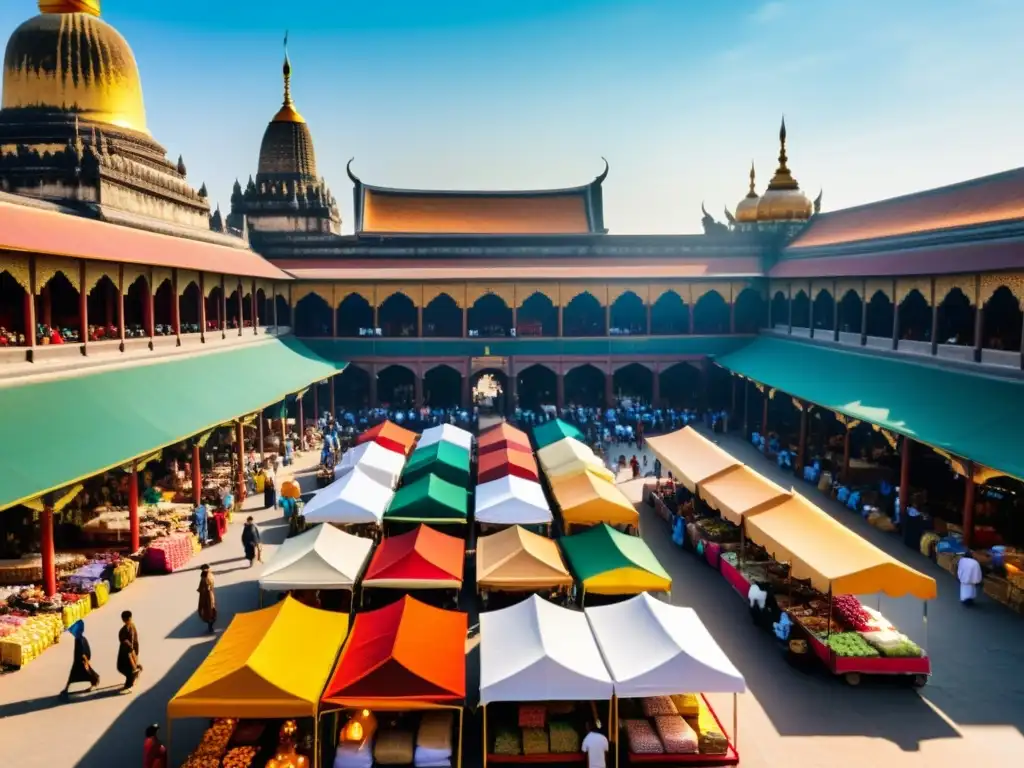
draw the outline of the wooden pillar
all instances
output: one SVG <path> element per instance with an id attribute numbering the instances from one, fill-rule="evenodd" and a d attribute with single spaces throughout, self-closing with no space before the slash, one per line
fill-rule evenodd
<path id="1" fill-rule="evenodd" d="M 843 483 L 848 483 L 849 473 L 851 446 L 851 430 L 848 425 L 844 425 L 845 431 L 843 445 L 843 462 L 840 477 Z"/>
<path id="2" fill-rule="evenodd" d="M 257 424 L 258 438 L 258 450 L 261 463 L 265 460 L 265 416 L 263 411 L 261 410 L 258 415 Z"/>
<path id="3" fill-rule="evenodd" d="M 226 318 L 227 306 L 226 283 L 225 276 L 221 274 L 220 281 L 220 300 L 218 308 L 218 315 L 219 327 L 222 338 L 226 338 Z"/>
<path id="4" fill-rule="evenodd" d="M 338 319 L 339 307 L 332 307 L 332 312 L 331 310 L 332 318 L 331 317 L 332 324 L 331 326 L 332 330 L 332 338 L 338 338 Z"/>
<path id="5" fill-rule="evenodd" d="M 373 309 L 373 325 L 375 336 L 376 334 L 376 329 L 380 328 L 379 313 L 379 306 L 375 305 Z M 467 335 L 465 334 L 465 309 L 463 312 L 463 336 Z"/>
<path id="6" fill-rule="evenodd" d="M 563 337 L 563 307 L 558 305 L 557 312 L 557 335 L 559 338 Z"/>
<path id="7" fill-rule="evenodd" d="M 423 306 L 417 306 L 417 337 L 423 337 Z"/>
<path id="8" fill-rule="evenodd" d="M 801 411 L 799 431 L 798 450 L 798 454 L 795 466 L 796 471 L 801 471 L 805 464 L 808 421 L 808 410 L 809 406 L 805 403 Z"/>
<path id="9" fill-rule="evenodd" d="M 258 336 L 260 324 L 259 319 L 259 307 L 257 287 L 255 280 L 251 284 L 251 318 L 253 329 L 253 334 Z"/>
<path id="10" fill-rule="evenodd" d="M 788 325 L 788 332 L 791 336 L 793 328 L 793 307 L 792 286 L 791 283 L 788 289 L 787 299 L 788 317 L 787 321 Z"/>
<path id="11" fill-rule="evenodd" d="M 80 331 L 80 338 L 83 354 L 88 354 L 88 349 L 89 336 L 88 329 L 89 320 L 88 313 L 88 295 L 86 283 L 86 263 L 84 260 L 79 263 L 79 309 Z"/>
<path id="12" fill-rule="evenodd" d="M 809 295 L 808 301 L 809 309 L 808 325 L 809 327 L 809 337 L 814 339 L 814 330 L 815 326 L 814 321 L 814 299 Z M 809 294 L 813 292 L 813 290 L 809 285 Z"/>
<path id="13" fill-rule="evenodd" d="M 56 593 L 56 579 L 53 510 L 48 496 L 47 500 L 39 518 L 43 584 L 44 593 L 48 598 Z"/>
<path id="14" fill-rule="evenodd" d="M 560 410 L 565 406 L 565 392 L 564 375 L 560 370 L 556 377 L 556 407 Z"/>
<path id="15" fill-rule="evenodd" d="M 661 398 L 660 385 L 660 371 L 655 368 L 652 377 L 652 406 L 657 409 L 660 405 Z"/>
<path id="16" fill-rule="evenodd" d="M 330 414 L 333 419 L 337 418 L 335 399 L 335 387 L 336 383 L 334 377 L 330 377 L 327 381 L 329 388 L 329 398 Z"/>
<path id="17" fill-rule="evenodd" d="M 124 349 L 126 330 L 125 303 L 124 267 L 121 264 L 119 267 L 118 290 L 118 319 L 120 346 L 122 352 Z"/>
<path id="18" fill-rule="evenodd" d="M 144 310 L 147 334 L 151 341 L 155 335 L 155 295 L 152 276 L 151 272 L 146 281 L 147 289 L 144 298 L 145 305 Z"/>
<path id="19" fill-rule="evenodd" d="M 244 444 L 244 428 L 242 420 L 238 420 L 235 425 L 236 429 L 236 437 L 235 435 L 237 468 L 236 475 L 236 504 L 240 505 L 246 496 L 245 476 L 244 459 L 245 461 Z"/>
<path id="20" fill-rule="evenodd" d="M 869 297 L 867 296 L 866 281 L 862 282 L 862 290 L 861 294 L 862 300 L 861 314 L 860 343 L 861 346 L 866 346 L 867 340 L 867 314 Z"/>
<path id="21" fill-rule="evenodd" d="M 199 290 L 198 313 L 201 342 L 205 343 L 207 319 L 206 306 L 205 273 L 199 272 Z"/>
<path id="22" fill-rule="evenodd" d="M 837 296 L 837 285 L 834 280 L 832 286 L 833 308 L 833 320 L 832 324 L 833 336 L 833 341 L 838 343 L 840 330 L 839 323 L 839 299 Z"/>
<path id="23" fill-rule="evenodd" d="M 133 553 L 140 549 L 139 493 L 138 472 L 138 464 L 133 461 L 129 478 L 128 495 L 129 523 L 130 531 L 130 551 Z"/>
<path id="24" fill-rule="evenodd" d="M 611 322 L 611 307 L 610 303 L 605 306 L 605 336 L 610 336 Z"/>
<path id="25" fill-rule="evenodd" d="M 202 487 L 201 448 L 198 441 L 195 441 L 193 445 L 192 460 L 193 503 L 197 506 L 201 503 L 202 497 Z"/>
<path id="26" fill-rule="evenodd" d="M 901 443 L 899 488 L 900 510 L 901 518 L 905 518 L 908 509 L 910 505 L 910 479 L 909 481 L 910 468 L 911 446 L 912 442 L 908 437 L 903 437 Z"/>
<path id="27" fill-rule="evenodd" d="M 965 494 L 962 519 L 963 537 L 963 542 L 964 546 L 970 548 L 973 542 L 974 524 L 974 512 L 976 493 L 976 485 L 974 479 L 974 462 L 970 461 L 965 461 L 965 468 L 967 475 L 965 478 Z"/>
<path id="28" fill-rule="evenodd" d="M 896 299 L 898 297 L 896 281 L 893 281 L 893 313 L 892 336 L 892 349 L 897 351 L 898 347 L 900 333 L 899 310 L 899 304 Z"/>
<path id="29" fill-rule="evenodd" d="M 980 304 L 976 307 L 975 316 L 974 343 L 973 359 L 975 363 L 980 363 L 982 359 L 984 318 L 984 308 Z"/>
<path id="30" fill-rule="evenodd" d="M 462 308 L 462 321 L 461 336 L 464 338 L 468 337 L 468 308 Z"/>
<path id="31" fill-rule="evenodd" d="M 689 304 L 688 307 L 688 324 L 689 322 L 688 330 L 689 334 L 695 334 L 695 304 Z"/>
<path id="32" fill-rule="evenodd" d="M 172 293 L 173 297 L 172 302 L 172 321 L 178 345 L 181 343 L 181 332 L 180 311 L 181 297 L 179 294 L 179 282 L 178 271 L 176 268 L 172 270 Z"/>
<path id="33" fill-rule="evenodd" d="M 767 326 L 768 330 L 773 330 L 774 319 L 773 315 L 774 293 L 770 284 L 769 285 L 768 290 L 767 313 Z"/>
<path id="34" fill-rule="evenodd" d="M 238 331 L 238 335 L 242 337 L 244 330 L 244 313 L 243 309 L 244 305 L 243 294 L 243 287 L 240 280 L 237 286 L 237 293 L 238 297 L 237 299 Z"/>
<path id="35" fill-rule="evenodd" d="M 289 326 L 294 334 L 295 326 L 295 308 L 292 300 L 293 292 L 293 286 L 289 283 L 288 288 L 287 302 L 288 300 L 288 316 Z M 377 310 L 375 306 L 374 311 L 374 316 L 375 326 L 376 328 Z"/>
<path id="36" fill-rule="evenodd" d="M 731 302 L 729 306 L 729 332 L 731 335 L 736 333 L 736 321 L 735 302 Z"/>
<path id="37" fill-rule="evenodd" d="M 511 335 L 515 338 L 518 334 L 518 306 L 513 302 L 512 311 L 512 322 Z"/>
<path id="38" fill-rule="evenodd" d="M 24 333 L 26 341 L 26 346 L 30 349 L 35 347 L 37 343 L 36 334 L 36 260 L 34 256 L 29 256 L 29 285 L 24 297 L 23 306 Z"/>

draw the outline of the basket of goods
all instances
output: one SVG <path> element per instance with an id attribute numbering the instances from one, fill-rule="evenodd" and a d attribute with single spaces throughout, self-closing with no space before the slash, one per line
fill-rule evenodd
<path id="1" fill-rule="evenodd" d="M 222 762 L 222 768 L 249 768 L 253 761 L 258 751 L 258 747 L 254 746 L 238 746 L 230 749 L 224 756 Z"/>
<path id="2" fill-rule="evenodd" d="M 905 635 L 895 630 L 876 630 L 878 631 L 864 632 L 860 633 L 861 637 L 884 656 L 892 658 L 917 658 L 923 655 L 920 647 Z"/>
<path id="3" fill-rule="evenodd" d="M 522 752 L 522 748 L 519 730 L 508 726 L 499 726 L 496 730 L 494 746 L 494 753 L 499 755 L 514 756 L 519 756 Z"/>
<path id="4" fill-rule="evenodd" d="M 623 726 L 626 730 L 630 753 L 637 754 L 664 754 L 664 747 L 648 720 L 631 719 L 623 721 Z"/>
<path id="5" fill-rule="evenodd" d="M 698 740 L 698 749 L 701 754 L 722 755 L 728 753 L 728 741 L 725 737 L 713 713 L 704 701 L 699 701 L 699 716 L 689 724 L 697 734 Z"/>
<path id="6" fill-rule="evenodd" d="M 236 721 L 232 719 L 217 719 L 205 732 L 199 745 L 193 754 L 198 755 L 220 758 L 224 755 L 234 732 Z"/>
<path id="7" fill-rule="evenodd" d="M 550 752 L 548 733 L 544 728 L 534 727 L 522 728 L 522 734 L 523 754 L 528 755 L 549 754 Z"/>
<path id="8" fill-rule="evenodd" d="M 642 709 L 645 717 L 651 717 L 661 715 L 675 715 L 679 714 L 677 709 L 671 697 L 667 696 L 656 696 L 642 699 Z"/>
<path id="9" fill-rule="evenodd" d="M 581 744 L 579 733 L 573 728 L 571 724 L 563 721 L 552 721 L 549 726 L 550 749 L 553 754 L 574 754 L 580 752 Z"/>
<path id="10" fill-rule="evenodd" d="M 679 715 L 686 717 L 696 717 L 699 711 L 699 698 L 697 694 L 677 694 L 670 697 Z"/>
<path id="11" fill-rule="evenodd" d="M 92 594 L 92 600 L 93 608 L 98 608 L 106 604 L 109 599 L 109 587 L 107 582 L 103 581 L 96 584 Z"/>
<path id="12" fill-rule="evenodd" d="M 547 709 L 543 704 L 538 705 L 534 704 L 521 704 L 518 708 L 518 724 L 520 728 L 545 728 Z"/>
<path id="13" fill-rule="evenodd" d="M 287 480 L 282 483 L 280 492 L 282 497 L 285 498 L 299 499 L 301 496 L 301 490 L 299 484 L 293 480 Z"/>
<path id="14" fill-rule="evenodd" d="M 698 738 L 692 727 L 686 723 L 684 719 L 678 715 L 661 715 L 654 718 L 655 728 L 667 754 L 692 754 L 698 752 Z"/>
<path id="15" fill-rule="evenodd" d="M 417 733 L 414 754 L 414 766 L 429 766 L 436 768 L 450 765 L 453 750 L 452 733 L 454 722 L 454 713 L 450 711 L 428 712 L 422 716 Z"/>
<path id="16" fill-rule="evenodd" d="M 872 617 L 857 598 L 851 595 L 840 595 L 833 598 L 832 607 L 833 617 L 846 627 L 858 632 L 869 630 Z"/>
<path id="17" fill-rule="evenodd" d="M 414 762 L 415 737 L 412 731 L 395 728 L 388 728 L 379 731 L 374 748 L 374 761 L 379 765 L 410 765 Z"/>
<path id="18" fill-rule="evenodd" d="M 857 632 L 841 632 L 829 636 L 826 643 L 833 653 L 842 657 L 856 657 L 871 658 L 879 656 L 879 652 L 873 647 Z"/>

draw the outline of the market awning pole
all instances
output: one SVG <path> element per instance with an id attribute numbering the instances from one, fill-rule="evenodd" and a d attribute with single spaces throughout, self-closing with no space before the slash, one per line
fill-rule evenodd
<path id="1" fill-rule="evenodd" d="M 928 620 L 927 601 L 922 601 L 923 605 L 923 621 L 924 633 L 925 651 L 927 654 L 928 646 Z"/>
<path id="2" fill-rule="evenodd" d="M 52 597 L 56 592 L 55 550 L 54 545 L 54 531 L 52 498 L 48 496 L 39 518 L 42 568 L 44 585 L 44 592 L 47 597 Z"/>
<path id="3" fill-rule="evenodd" d="M 319 730 L 320 718 L 319 713 L 314 713 L 314 768 L 319 768 L 321 760 L 320 729 Z"/>
<path id="4" fill-rule="evenodd" d="M 262 410 L 258 417 L 258 434 L 259 450 L 261 465 L 265 460 L 265 454 L 264 423 L 265 419 Z"/>
<path id="5" fill-rule="evenodd" d="M 610 721 L 609 726 L 610 731 L 613 729 L 613 722 L 617 727 L 618 717 L 618 697 L 613 694 L 612 703 L 612 710 L 609 714 Z M 609 740 L 609 741 L 615 744 L 615 767 L 619 768 L 620 760 L 621 745 L 611 732 Z"/>
<path id="6" fill-rule="evenodd" d="M 130 551 L 135 554 L 140 548 L 139 496 L 138 481 L 138 465 L 134 461 L 131 466 L 131 472 L 129 482 L 129 496 L 128 500 L 129 514 L 130 538 Z"/>
<path id="7" fill-rule="evenodd" d="M 461 768 L 462 764 L 462 755 L 464 735 L 464 706 L 458 707 L 459 717 L 459 735 L 456 768 Z"/>
<path id="8" fill-rule="evenodd" d="M 236 421 L 236 454 L 238 465 L 237 464 L 236 487 L 236 506 L 240 508 L 245 498 L 245 480 L 244 457 L 244 429 L 242 420 Z"/>
<path id="9" fill-rule="evenodd" d="M 487 704 L 482 704 L 482 741 L 483 745 L 482 750 L 482 764 L 483 768 L 487 768 L 488 745 L 487 732 Z"/>
<path id="10" fill-rule="evenodd" d="M 733 724 L 732 743 L 734 750 L 738 752 L 738 694 L 734 692 L 733 697 Z"/>
<path id="11" fill-rule="evenodd" d="M 193 499 L 195 506 L 199 506 L 201 502 L 202 486 L 201 459 L 201 450 L 198 440 L 193 444 L 192 469 L 193 493 Z"/>

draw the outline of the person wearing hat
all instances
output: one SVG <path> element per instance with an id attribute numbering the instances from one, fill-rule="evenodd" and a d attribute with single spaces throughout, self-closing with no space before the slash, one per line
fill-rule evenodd
<path id="1" fill-rule="evenodd" d="M 159 725 L 153 724 L 146 727 L 144 745 L 143 768 L 167 768 L 167 750 L 160 740 L 159 735 Z"/>

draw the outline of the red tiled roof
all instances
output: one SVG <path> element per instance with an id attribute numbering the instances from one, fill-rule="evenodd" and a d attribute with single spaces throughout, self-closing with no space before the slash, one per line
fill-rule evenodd
<path id="1" fill-rule="evenodd" d="M 37 208 L 0 202 L 0 250 L 112 262 L 133 263 L 266 279 L 289 280 L 287 274 L 251 250 L 165 235 Z"/>
<path id="2" fill-rule="evenodd" d="M 813 218 L 809 227 L 789 245 L 789 249 L 819 247 L 872 239 L 898 236 L 1024 218 L 1024 168 L 1021 168 L 923 192 L 820 215 Z"/>

